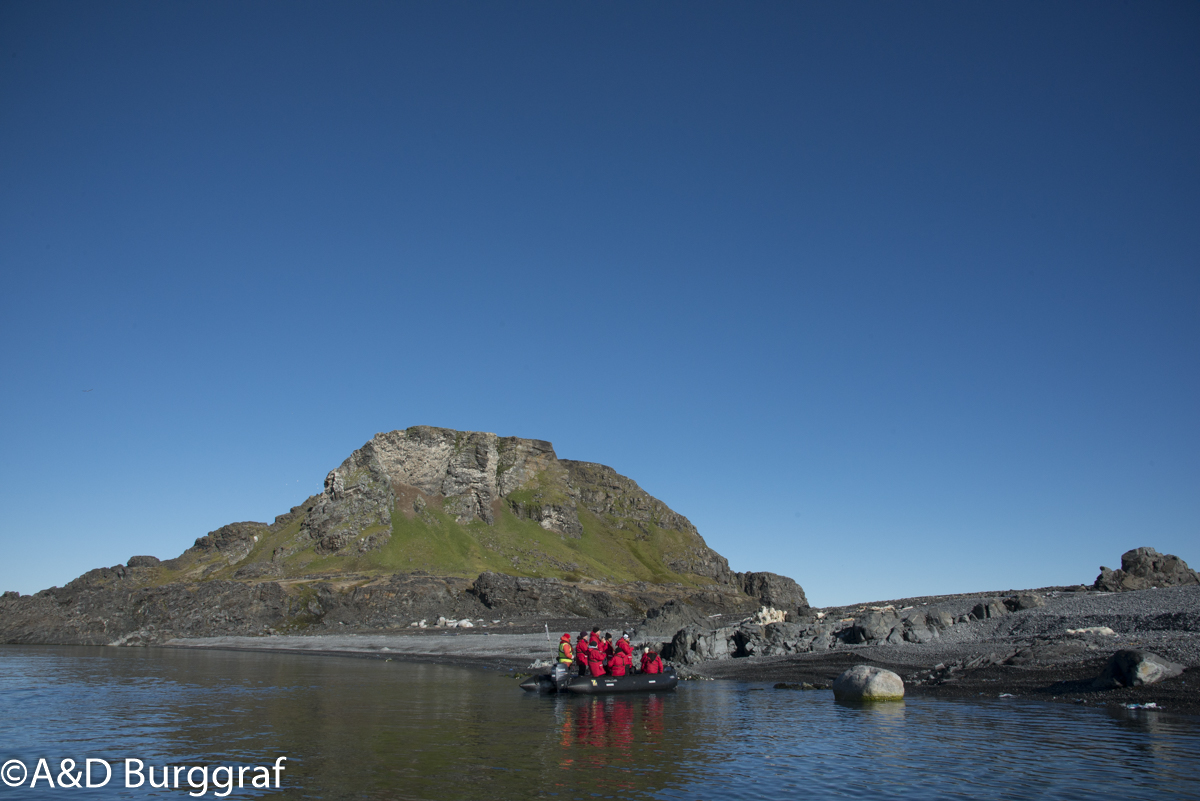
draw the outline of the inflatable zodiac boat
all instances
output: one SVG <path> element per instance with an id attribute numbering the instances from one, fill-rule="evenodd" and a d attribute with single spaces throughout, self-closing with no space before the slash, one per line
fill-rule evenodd
<path id="1" fill-rule="evenodd" d="M 524 690 L 539 692 L 566 692 L 590 694 L 660 691 L 672 690 L 678 685 L 678 679 L 674 668 L 669 667 L 661 674 L 631 674 L 623 676 L 579 676 L 561 665 L 555 665 L 551 673 L 530 677 L 519 686 Z"/>

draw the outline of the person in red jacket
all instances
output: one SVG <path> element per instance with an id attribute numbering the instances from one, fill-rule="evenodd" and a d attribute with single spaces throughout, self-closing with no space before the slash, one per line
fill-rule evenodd
<path id="1" fill-rule="evenodd" d="M 643 652 L 641 659 L 641 672 L 648 674 L 659 674 L 663 672 L 663 665 L 660 656 L 646 647 Z"/>
<path id="2" fill-rule="evenodd" d="M 615 651 L 615 648 L 611 633 L 605 633 L 603 642 L 601 643 L 601 647 L 606 659 L 612 656 Z"/>
<path id="3" fill-rule="evenodd" d="M 632 669 L 632 662 L 629 656 L 621 650 L 617 650 L 609 659 L 609 674 L 615 677 L 626 675 L 627 669 Z"/>
<path id="4" fill-rule="evenodd" d="M 576 645 L 576 665 L 580 676 L 584 676 L 588 675 L 588 664 L 590 656 L 590 650 L 586 632 L 580 632 Z"/>
<path id="5" fill-rule="evenodd" d="M 616 648 L 630 658 L 630 662 L 632 663 L 632 658 L 633 650 L 629 640 L 629 634 L 625 631 L 616 643 Z"/>
<path id="6" fill-rule="evenodd" d="M 599 632 L 599 627 L 593 627 L 590 634 L 589 643 L 590 647 L 595 648 L 600 645 L 602 639 Z"/>
<path id="7" fill-rule="evenodd" d="M 593 648 L 589 650 L 589 657 L 588 666 L 589 672 L 592 677 L 600 677 L 605 675 L 605 665 L 602 656 L 598 650 Z"/>

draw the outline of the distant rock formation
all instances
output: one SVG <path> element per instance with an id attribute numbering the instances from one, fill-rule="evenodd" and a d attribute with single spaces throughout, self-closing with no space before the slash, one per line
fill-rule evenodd
<path id="1" fill-rule="evenodd" d="M 378 434 L 325 477 L 325 489 L 305 515 L 297 536 L 275 555 L 280 558 L 310 547 L 319 555 L 360 553 L 384 547 L 390 537 L 394 511 L 423 517 L 431 506 L 450 516 L 460 527 L 479 520 L 493 527 L 505 511 L 569 539 L 580 539 L 586 530 L 580 514 L 587 513 L 616 530 L 634 532 L 634 539 L 649 540 L 652 530 L 678 531 L 683 536 L 654 555 L 669 572 L 705 577 L 721 584 L 736 584 L 726 559 L 707 547 L 692 524 L 631 481 L 605 465 L 558 459 L 551 442 L 422 426 Z"/>
<path id="2" fill-rule="evenodd" d="M 792 579 L 767 572 L 735 573 L 687 519 L 608 466 L 558 459 L 550 442 L 423 426 L 377 434 L 325 477 L 323 491 L 270 522 L 233 522 L 201 536 L 179 557 L 163 560 L 142 554 L 126 564 L 92 570 L 67 584 L 27 596 L 5 592 L 0 599 L 0 642 L 149 644 L 176 637 L 327 629 L 334 625 L 373 629 L 405 628 L 424 619 L 528 617 L 637 618 L 660 607 L 685 610 L 687 621 L 740 617 L 765 604 L 796 615 L 809 609 L 804 592 Z"/>
<path id="3" fill-rule="evenodd" d="M 1125 552 L 1121 558 L 1121 569 L 1115 571 L 1103 566 L 1100 567 L 1100 574 L 1094 582 L 1094 588 L 1102 591 L 1117 592 L 1200 583 L 1200 574 L 1190 569 L 1184 561 L 1177 556 L 1160 554 L 1154 548 L 1142 547 Z"/>

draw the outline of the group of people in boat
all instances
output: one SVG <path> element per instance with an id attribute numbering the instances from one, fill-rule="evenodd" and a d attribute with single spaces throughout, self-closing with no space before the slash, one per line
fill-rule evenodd
<path id="1" fill-rule="evenodd" d="M 594 627 L 590 633 L 581 631 L 573 647 L 570 633 L 563 633 L 559 643 L 557 661 L 569 668 L 574 665 L 580 676 L 623 676 L 635 673 L 657 674 L 663 672 L 663 663 L 660 655 L 648 647 L 644 647 L 640 660 L 640 665 L 636 670 L 633 660 L 633 650 L 628 633 L 624 633 L 614 642 L 611 632 L 601 636 L 598 627 Z"/>

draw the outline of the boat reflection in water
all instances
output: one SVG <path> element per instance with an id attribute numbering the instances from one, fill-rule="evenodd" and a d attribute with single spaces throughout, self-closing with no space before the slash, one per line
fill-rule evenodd
<path id="1" fill-rule="evenodd" d="M 595 793 L 638 793 L 656 785 L 671 771 L 671 760 L 665 758 L 665 710 L 673 699 L 663 694 L 642 695 L 570 696 L 558 698 L 556 713 L 558 722 L 557 767 L 564 772 L 559 787 L 578 787 L 578 776 L 589 776 Z"/>
<path id="2" fill-rule="evenodd" d="M 631 752 L 636 741 L 640 750 L 661 744 L 663 729 L 664 698 L 660 695 L 634 696 L 594 696 L 578 699 L 572 699 L 559 710 L 560 728 L 560 744 L 565 747 L 582 745 L 622 752 Z"/>

